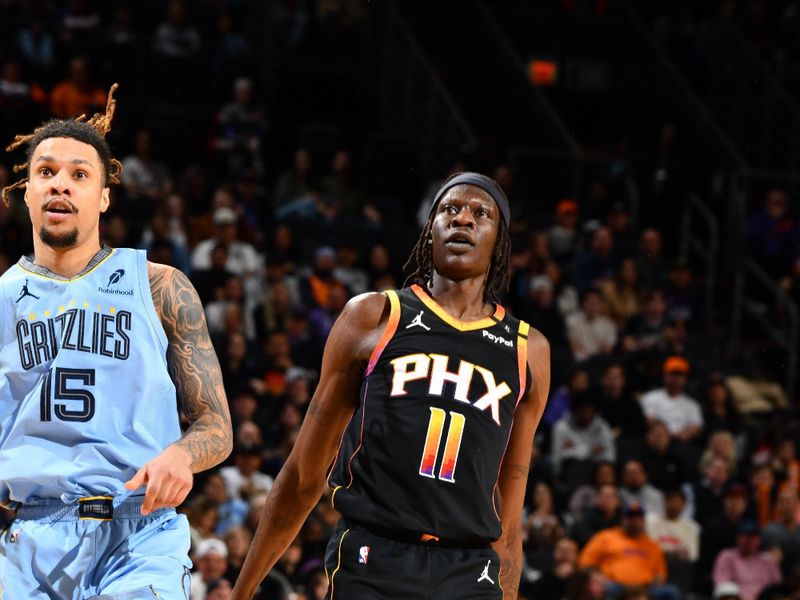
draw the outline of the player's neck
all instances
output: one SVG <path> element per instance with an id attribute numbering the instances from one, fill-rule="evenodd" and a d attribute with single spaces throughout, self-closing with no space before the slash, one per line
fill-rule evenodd
<path id="1" fill-rule="evenodd" d="M 453 317 L 463 321 L 477 320 L 491 315 L 495 309 L 490 304 L 486 304 L 483 299 L 485 282 L 485 276 L 455 281 L 445 278 L 434 271 L 431 286 L 427 288 L 428 292 L 445 311 Z"/>
<path id="2" fill-rule="evenodd" d="M 52 272 L 65 278 L 71 278 L 81 272 L 92 259 L 102 249 L 98 237 L 93 237 L 70 248 L 53 248 L 44 243 L 38 236 L 34 236 L 34 263 Z"/>

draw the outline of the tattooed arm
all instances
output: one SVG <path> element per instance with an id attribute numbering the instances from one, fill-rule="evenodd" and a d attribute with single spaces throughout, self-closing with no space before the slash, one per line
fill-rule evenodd
<path id="1" fill-rule="evenodd" d="M 544 410 L 549 389 L 550 375 L 550 355 L 549 344 L 542 334 L 531 328 L 528 339 L 528 361 L 532 376 L 532 383 L 529 393 L 519 404 L 516 410 L 510 441 L 502 465 L 498 486 L 503 534 L 493 545 L 501 560 L 500 578 L 505 600 L 516 600 L 522 571 L 522 513 L 531 457 L 534 435 Z"/>
<path id="2" fill-rule="evenodd" d="M 181 271 L 164 265 L 148 263 L 148 272 L 153 300 L 168 340 L 167 360 L 171 378 L 175 383 L 180 409 L 190 423 L 183 436 L 158 456 L 144 465 L 126 485 L 127 489 L 135 489 L 146 484 L 147 488 L 142 508 L 143 515 L 163 506 L 175 507 L 183 501 L 191 488 L 193 474 L 217 465 L 230 454 L 232 447 L 232 433 L 230 416 L 219 363 L 208 334 L 203 307 L 193 286 Z"/>

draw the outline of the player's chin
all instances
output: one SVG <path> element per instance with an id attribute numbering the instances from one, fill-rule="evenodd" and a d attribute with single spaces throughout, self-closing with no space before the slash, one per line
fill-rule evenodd
<path id="1" fill-rule="evenodd" d="M 44 244 L 53 248 L 58 249 L 71 248 L 77 243 L 78 237 L 78 230 L 75 226 L 70 227 L 52 226 L 41 226 L 39 233 L 39 237 Z"/>

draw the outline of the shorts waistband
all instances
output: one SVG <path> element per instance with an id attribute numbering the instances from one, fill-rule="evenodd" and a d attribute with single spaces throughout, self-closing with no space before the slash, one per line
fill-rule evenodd
<path id="1" fill-rule="evenodd" d="M 345 527 L 354 530 L 361 530 L 372 535 L 396 542 L 414 544 L 433 547 L 450 548 L 475 549 L 484 549 L 490 547 L 490 542 L 479 540 L 472 541 L 447 538 L 428 533 L 422 533 L 400 530 L 394 531 L 372 526 L 365 526 L 351 520 L 342 518 L 342 522 Z"/>
<path id="2" fill-rule="evenodd" d="M 108 496 L 94 496 L 80 499 L 73 503 L 67 504 L 58 499 L 39 499 L 31 503 L 22 505 L 16 512 L 16 519 L 33 520 L 50 519 L 54 521 L 73 521 L 84 520 L 111 521 L 121 519 L 136 519 L 157 517 L 175 509 L 169 508 L 162 508 L 154 511 L 145 516 L 141 514 L 141 508 L 145 496 L 134 496 L 121 499 Z"/>

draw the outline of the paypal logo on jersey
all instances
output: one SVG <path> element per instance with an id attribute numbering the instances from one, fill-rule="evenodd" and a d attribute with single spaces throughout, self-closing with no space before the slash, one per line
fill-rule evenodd
<path id="1" fill-rule="evenodd" d="M 501 336 L 493 335 L 495 334 L 490 333 L 484 329 L 482 332 L 482 337 L 487 338 L 496 344 L 500 343 L 505 345 L 509 347 L 513 347 L 513 341 L 505 338 Z"/>
<path id="2" fill-rule="evenodd" d="M 121 281 L 125 274 L 125 269 L 116 269 L 110 276 L 106 287 L 105 288 L 98 286 L 98 291 L 102 293 L 120 295 L 133 296 L 133 289 L 123 290 L 113 287 Z"/>

